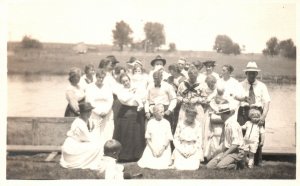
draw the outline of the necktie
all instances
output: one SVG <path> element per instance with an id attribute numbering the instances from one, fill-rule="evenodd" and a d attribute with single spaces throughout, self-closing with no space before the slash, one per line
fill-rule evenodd
<path id="1" fill-rule="evenodd" d="M 255 96 L 253 88 L 253 83 L 250 84 L 249 93 L 249 105 L 251 105 L 255 103 Z"/>

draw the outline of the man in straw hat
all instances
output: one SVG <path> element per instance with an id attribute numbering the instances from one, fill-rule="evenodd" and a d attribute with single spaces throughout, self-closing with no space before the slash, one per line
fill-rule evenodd
<path id="1" fill-rule="evenodd" d="M 265 119 L 268 113 L 270 101 L 271 100 L 266 85 L 260 81 L 259 82 L 256 78 L 260 69 L 258 69 L 256 62 L 250 61 L 247 65 L 245 70 L 244 70 L 247 78 L 243 81 L 241 83 L 242 86 L 244 91 L 245 96 L 243 100 L 241 100 L 241 105 L 238 111 L 238 121 L 241 126 L 245 124 L 246 122 L 250 120 L 249 115 L 250 106 L 256 106 L 260 110 L 261 114 L 260 120 L 258 124 L 264 126 L 265 126 Z M 262 146 L 259 146 L 255 155 L 255 165 L 262 166 Z"/>
<path id="2" fill-rule="evenodd" d="M 222 152 L 217 155 L 211 160 L 209 161 L 207 165 L 206 165 L 208 169 L 235 169 L 237 168 L 237 164 L 244 158 L 244 141 L 241 127 L 234 117 L 232 117 L 234 114 L 234 110 L 230 109 L 229 103 L 227 100 L 220 104 L 216 113 L 216 114 L 221 116 L 221 118 L 224 123 L 224 130 L 222 136 L 224 136 L 224 140 L 223 142 L 225 147 Z"/>
<path id="3" fill-rule="evenodd" d="M 162 80 L 166 82 L 167 82 L 168 78 L 171 75 L 165 71 L 164 67 L 166 64 L 166 59 L 163 58 L 159 55 L 158 55 L 151 61 L 151 65 L 153 68 L 154 69 L 149 72 L 150 82 L 154 82 L 153 81 L 152 77 L 154 72 L 159 71 L 161 71 L 163 76 L 162 75 Z"/>

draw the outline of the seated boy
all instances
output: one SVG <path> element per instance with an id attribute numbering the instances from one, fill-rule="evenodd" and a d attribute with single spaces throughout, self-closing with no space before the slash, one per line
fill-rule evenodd
<path id="1" fill-rule="evenodd" d="M 222 152 L 217 155 L 211 160 L 207 163 L 207 168 L 212 169 L 236 169 L 237 167 L 237 163 L 242 160 L 243 160 L 244 156 L 244 142 L 243 138 L 242 129 L 237 121 L 232 117 L 234 114 L 234 110 L 230 110 L 230 107 L 228 101 L 227 101 L 223 103 L 223 104 L 219 106 L 218 111 L 216 114 L 220 115 L 222 120 L 224 121 L 224 147 L 223 152 Z"/>

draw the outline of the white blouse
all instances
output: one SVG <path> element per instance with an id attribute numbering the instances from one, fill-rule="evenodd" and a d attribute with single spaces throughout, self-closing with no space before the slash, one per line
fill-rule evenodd
<path id="1" fill-rule="evenodd" d="M 86 101 L 91 103 L 92 106 L 95 107 L 93 110 L 94 113 L 98 115 L 103 114 L 108 114 L 112 107 L 113 101 L 113 94 L 111 88 L 104 84 L 100 89 L 95 83 L 91 83 L 86 89 Z"/>

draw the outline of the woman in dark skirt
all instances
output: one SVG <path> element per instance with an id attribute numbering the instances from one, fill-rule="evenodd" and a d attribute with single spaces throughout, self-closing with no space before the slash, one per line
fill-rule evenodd
<path id="1" fill-rule="evenodd" d="M 81 77 L 81 70 L 78 68 L 74 67 L 70 69 L 69 76 L 70 85 L 67 87 L 66 94 L 66 98 L 68 102 L 67 108 L 66 108 L 64 116 L 67 117 L 75 117 L 79 116 L 79 103 L 84 102 L 85 96 L 84 90 L 79 86 L 79 82 Z"/>
<path id="2" fill-rule="evenodd" d="M 141 157 L 145 147 L 145 113 L 143 108 L 143 104 L 140 95 L 136 94 L 136 88 L 132 87 L 129 76 L 127 74 L 123 74 L 120 76 L 120 80 L 124 87 L 119 91 L 118 98 L 121 102 L 121 106 L 117 116 L 117 120 L 113 138 L 117 140 L 122 144 L 122 148 L 121 152 L 119 156 L 119 161 L 128 162 L 133 161 L 137 161 Z"/>

